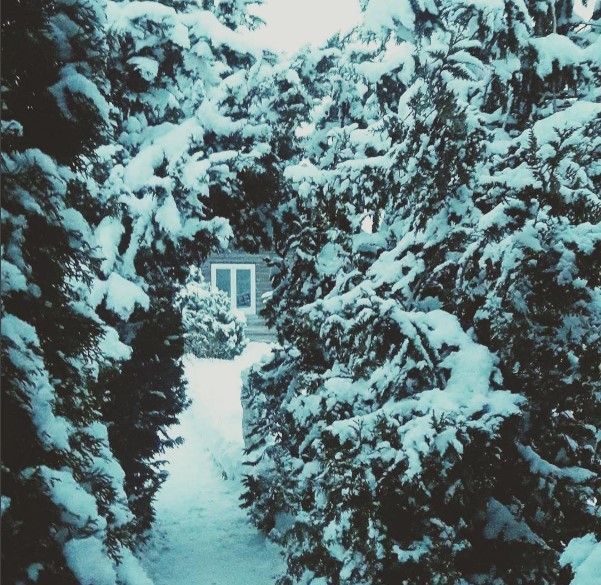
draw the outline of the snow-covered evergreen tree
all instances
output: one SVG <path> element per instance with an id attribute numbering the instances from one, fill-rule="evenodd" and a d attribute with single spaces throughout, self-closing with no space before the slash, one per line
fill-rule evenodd
<path id="1" fill-rule="evenodd" d="M 512 518 L 529 527 L 533 534 L 519 540 L 511 532 L 511 523 L 499 531 L 491 518 L 486 528 L 496 539 L 490 538 L 475 549 L 473 558 L 493 559 L 498 565 L 495 572 L 507 583 L 523 583 L 534 580 L 551 583 L 560 581 L 557 558 L 570 538 L 593 532 L 600 536 L 601 523 L 595 505 L 601 485 L 599 442 L 601 415 L 598 358 L 601 352 L 598 268 L 601 248 L 600 153 L 601 107 L 599 103 L 599 19 L 589 30 L 569 2 L 532 3 L 520 17 L 528 26 L 528 35 L 516 24 L 511 50 L 514 59 L 502 54 L 503 44 L 489 31 L 494 59 L 490 91 L 484 94 L 483 107 L 488 132 L 483 166 L 474 195 L 479 215 L 471 243 L 459 262 L 456 284 L 457 309 L 467 327 L 474 327 L 475 336 L 500 357 L 500 368 L 507 386 L 525 396 L 524 415 L 513 442 L 504 457 L 493 498 L 512 512 Z M 513 565 L 496 559 L 512 555 L 520 568 L 518 576 Z M 512 62 L 510 78 L 505 66 Z"/>
<path id="2" fill-rule="evenodd" d="M 266 124 L 250 117 L 244 107 L 265 66 L 264 55 L 232 27 L 242 18 L 246 2 L 108 2 L 110 48 L 108 76 L 111 84 L 117 145 L 100 153 L 105 156 L 102 196 L 104 205 L 113 211 L 98 224 L 96 236 L 103 246 L 101 256 L 104 278 L 97 283 L 95 300 L 99 313 L 119 330 L 121 340 L 132 347 L 132 357 L 120 367 L 105 370 L 99 385 L 104 398 L 103 412 L 110 425 L 111 441 L 126 473 L 128 495 L 142 533 L 153 519 L 152 500 L 165 475 L 159 455 L 178 441 L 168 437 L 166 431 L 186 405 L 182 374 L 183 334 L 181 314 L 174 306 L 175 296 L 182 285 L 189 265 L 202 263 L 211 249 L 225 247 L 233 236 L 231 218 L 239 244 L 261 246 L 262 228 L 254 218 L 269 216 L 264 210 L 277 193 L 267 180 L 259 192 L 259 176 L 268 174 L 270 149 Z"/>
<path id="3" fill-rule="evenodd" d="M 598 494 L 601 468 L 599 458 L 599 319 L 599 179 L 599 28 L 583 26 L 569 2 L 394 2 L 364 1 L 364 24 L 346 40 L 328 75 L 346 83 L 326 110 L 326 99 L 315 108 L 316 129 L 305 145 L 306 160 L 285 170 L 294 191 L 295 222 L 289 222 L 271 311 L 284 347 L 249 376 L 245 391 L 249 464 L 246 499 L 256 523 L 287 543 L 289 572 L 283 583 L 494 583 L 498 585 L 569 582 L 570 553 L 559 559 L 570 538 L 599 538 Z M 367 217 L 373 228 L 364 232 Z"/>
<path id="4" fill-rule="evenodd" d="M 130 552 L 132 516 L 124 490 L 124 475 L 110 448 L 97 397 L 92 389 L 100 367 L 127 356 L 126 348 L 118 342 L 116 332 L 100 321 L 89 305 L 90 287 L 96 268 L 90 252 L 95 243 L 91 225 L 102 211 L 94 197 L 94 180 L 82 172 L 96 148 L 106 137 L 109 109 L 103 77 L 106 50 L 103 5 L 97 1 L 44 3 L 11 1 L 3 4 L 2 37 L 2 184 L 2 582 L 7 583 L 89 583 L 147 585 L 149 581 Z"/>

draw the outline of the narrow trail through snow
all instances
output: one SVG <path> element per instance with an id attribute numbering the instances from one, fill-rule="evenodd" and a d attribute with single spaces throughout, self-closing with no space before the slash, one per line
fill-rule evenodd
<path id="1" fill-rule="evenodd" d="M 170 475 L 158 495 L 156 503 L 157 519 L 153 535 L 145 551 L 143 562 L 145 569 L 156 585 L 272 585 L 277 575 L 282 574 L 284 566 L 276 546 L 269 542 L 250 524 L 245 512 L 239 508 L 242 444 L 240 393 L 240 372 L 270 350 L 266 344 L 251 343 L 243 355 L 233 361 L 186 359 L 186 372 L 192 406 L 182 415 L 180 424 L 173 432 L 183 437 L 186 442 L 168 454 Z"/>

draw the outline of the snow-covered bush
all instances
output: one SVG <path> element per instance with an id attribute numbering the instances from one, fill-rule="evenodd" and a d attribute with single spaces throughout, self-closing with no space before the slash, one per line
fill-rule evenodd
<path id="1" fill-rule="evenodd" d="M 593 27 L 578 26 L 572 3 L 555 0 L 483 3 L 443 0 L 408 2 L 365 0 L 363 25 L 340 45 L 329 66 L 330 87 L 317 96 L 301 164 L 290 164 L 285 172 L 292 195 L 284 210 L 295 210 L 276 249 L 282 252 L 269 311 L 283 345 L 270 360 L 251 371 L 243 393 L 249 470 L 244 498 L 255 523 L 284 541 L 289 569 L 281 584 L 410 585 L 551 585 L 570 582 L 569 570 L 588 576 L 590 564 L 598 558 L 589 538 L 563 555 L 567 539 L 598 533 L 600 392 L 597 355 L 601 352 L 598 261 L 600 249 L 599 161 L 601 112 L 598 89 L 599 10 Z M 373 231 L 361 231 L 365 215 L 373 219 Z"/>
<path id="2" fill-rule="evenodd" d="M 241 354 L 248 342 L 245 336 L 246 322 L 244 315 L 238 311 L 232 309 L 229 297 L 221 291 L 213 289 L 203 281 L 199 272 L 191 271 L 191 277 L 178 295 L 177 305 L 181 308 L 184 328 L 184 344 L 186 353 L 190 353 L 200 358 L 214 358 L 230 360 Z"/>
<path id="3" fill-rule="evenodd" d="M 126 490 L 139 521 L 138 532 L 142 533 L 152 525 L 154 496 L 165 477 L 163 452 L 177 442 L 168 431 L 187 404 L 181 357 L 184 351 L 182 315 L 173 302 L 187 275 L 186 267 L 194 263 L 200 265 L 211 251 L 226 245 L 235 232 L 238 246 L 268 246 L 264 221 L 273 215 L 266 208 L 279 191 L 263 180 L 271 164 L 268 123 L 260 120 L 268 114 L 259 100 L 254 108 L 249 106 L 249 96 L 269 65 L 261 49 L 234 29 L 238 23 L 252 21 L 244 1 L 211 2 L 133 1 L 107 1 L 108 63 L 107 77 L 111 85 L 112 119 L 116 141 L 101 153 L 106 171 L 99 197 L 110 213 L 95 230 L 102 249 L 102 269 L 105 293 L 97 309 L 117 330 L 131 348 L 131 357 L 123 367 L 102 376 L 101 384 L 107 399 L 103 403 L 104 416 L 111 421 L 109 437 L 126 474 Z M 126 287 L 136 295 L 112 295 L 112 282 Z M 125 306 L 116 301 L 134 301 Z"/>
<path id="4" fill-rule="evenodd" d="M 97 265 L 90 253 L 97 246 L 92 226 L 106 211 L 95 197 L 97 183 L 83 172 L 88 155 L 105 142 L 109 125 L 104 60 L 106 52 L 104 3 L 93 0 L 85 2 L 3 3 L 2 35 L 2 179 L 1 396 L 2 488 L 2 583 L 59 583 L 63 584 L 146 585 L 150 583 L 129 548 L 135 519 L 125 491 L 124 471 L 115 456 L 95 386 L 99 368 L 115 366 L 130 353 L 117 336 L 94 312 L 88 302 Z"/>

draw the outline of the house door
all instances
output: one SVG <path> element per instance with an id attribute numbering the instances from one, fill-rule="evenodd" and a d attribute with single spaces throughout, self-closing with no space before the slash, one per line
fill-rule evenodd
<path id="1" fill-rule="evenodd" d="M 232 307 L 246 314 L 256 314 L 256 291 L 255 268 L 255 264 L 211 264 L 211 283 L 212 287 L 220 290 L 230 297 Z"/>

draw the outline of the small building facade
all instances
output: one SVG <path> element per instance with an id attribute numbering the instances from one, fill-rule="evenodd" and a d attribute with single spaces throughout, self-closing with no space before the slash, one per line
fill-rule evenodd
<path id="1" fill-rule="evenodd" d="M 267 264 L 268 258 L 275 258 L 275 254 L 268 252 L 254 254 L 236 250 L 228 250 L 224 252 L 210 255 L 201 269 L 205 282 L 210 283 L 211 287 L 222 291 L 230 297 L 232 307 L 245 314 L 247 322 L 247 337 L 253 341 L 276 341 L 274 332 L 269 329 L 264 319 L 259 314 L 265 303 L 265 299 L 272 291 L 270 275 L 270 268 Z"/>

